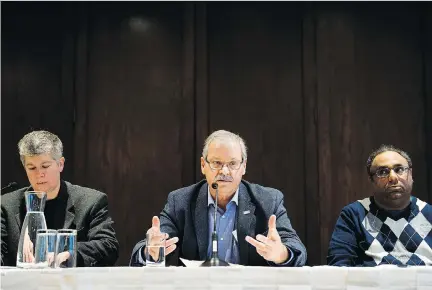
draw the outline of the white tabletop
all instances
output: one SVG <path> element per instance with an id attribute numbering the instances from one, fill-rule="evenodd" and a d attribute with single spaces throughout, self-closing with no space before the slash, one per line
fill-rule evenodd
<path id="1" fill-rule="evenodd" d="M 357 290 L 384 289 L 412 290 L 410 289 L 432 290 L 432 267 L 417 267 L 401 268 L 394 266 L 383 266 L 372 268 L 348 268 L 321 266 L 319 267 L 285 268 L 280 267 L 242 267 L 198 268 L 170 267 L 165 268 L 133 267 L 87 268 L 63 269 L 1 269 L 1 289 L 25 290 L 40 289 L 150 289 L 221 289 L 225 290 L 232 289 L 257 289 L 310 290 L 329 289 L 333 290 L 346 289 Z"/>

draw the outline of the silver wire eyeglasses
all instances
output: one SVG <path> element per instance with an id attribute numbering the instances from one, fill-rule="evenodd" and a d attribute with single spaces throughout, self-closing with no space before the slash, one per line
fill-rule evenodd
<path id="1" fill-rule="evenodd" d="M 371 174 L 372 176 L 375 175 L 379 178 L 388 178 L 392 170 L 399 176 L 403 176 L 407 173 L 410 168 L 411 167 L 407 166 L 397 165 L 392 168 L 388 167 L 380 167 L 374 172 L 376 173 Z"/>
<path id="2" fill-rule="evenodd" d="M 208 161 L 206 156 L 205 160 L 209 165 L 212 170 L 221 170 L 226 164 L 229 169 L 234 171 L 239 169 L 242 164 L 244 160 L 242 159 L 241 161 L 235 160 L 230 161 L 225 163 L 217 160 L 213 161 Z"/>

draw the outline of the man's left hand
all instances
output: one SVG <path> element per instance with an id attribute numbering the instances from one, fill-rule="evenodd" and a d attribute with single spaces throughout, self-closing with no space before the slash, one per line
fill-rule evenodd
<path id="1" fill-rule="evenodd" d="M 251 236 L 246 236 L 246 241 L 255 247 L 258 254 L 268 261 L 275 262 L 273 263 L 280 264 L 286 262 L 289 258 L 289 252 L 286 246 L 282 243 L 279 235 L 276 228 L 276 216 L 272 215 L 269 220 L 268 225 L 269 230 L 268 231 L 267 237 L 263 235 L 258 234 L 254 240 Z"/>

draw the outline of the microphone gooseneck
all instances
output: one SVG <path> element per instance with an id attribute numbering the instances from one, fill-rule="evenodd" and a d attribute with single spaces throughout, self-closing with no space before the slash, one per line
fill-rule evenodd
<path id="1" fill-rule="evenodd" d="M 3 190 L 15 187 L 18 185 L 17 182 L 10 182 L 8 185 L 0 189 L 0 191 L 4 191 Z"/>
<path id="2" fill-rule="evenodd" d="M 212 183 L 212 188 L 216 190 L 215 201 L 214 219 L 214 222 L 213 233 L 215 233 L 217 232 L 216 225 L 217 214 L 218 202 L 218 184 L 215 182 Z M 216 237 L 216 244 L 217 242 L 217 235 Z M 213 242 L 213 246 L 214 248 L 214 244 Z M 217 249 L 217 244 L 216 247 Z"/>
<path id="3" fill-rule="evenodd" d="M 217 182 L 214 182 L 211 184 L 212 188 L 216 190 L 215 198 L 214 217 L 213 225 L 212 240 L 212 256 L 200 265 L 202 267 L 206 267 L 225 266 L 229 266 L 229 264 L 223 260 L 219 259 L 218 254 L 218 238 L 216 226 L 217 217 L 218 201 L 218 186 Z"/>

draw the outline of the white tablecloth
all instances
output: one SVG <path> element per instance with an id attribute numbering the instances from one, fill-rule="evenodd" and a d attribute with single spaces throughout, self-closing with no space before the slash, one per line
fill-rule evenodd
<path id="1" fill-rule="evenodd" d="M 402 290 L 418 289 L 423 290 L 432 290 L 432 267 L 418 267 L 400 268 L 393 266 L 384 266 L 372 268 L 345 268 L 321 266 L 319 267 L 285 268 L 269 267 L 240 267 L 218 268 L 185 268 L 181 267 L 151 268 L 147 267 L 137 268 L 123 267 L 99 268 L 51 269 L 47 270 L 1 269 L 1 289 L 25 290 L 40 289 L 136 289 L 205 289 L 220 290 L 237 289 L 260 290 L 273 289 L 294 290 L 319 289 L 340 290 L 338 289 L 363 290 L 369 289 L 391 290 L 395 289 Z"/>

